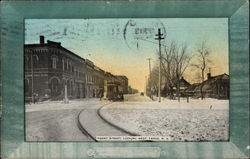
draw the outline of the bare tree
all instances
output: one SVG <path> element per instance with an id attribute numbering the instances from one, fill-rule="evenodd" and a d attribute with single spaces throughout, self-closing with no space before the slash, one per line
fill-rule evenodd
<path id="1" fill-rule="evenodd" d="M 166 95 L 170 96 L 171 100 L 174 96 L 174 86 L 176 89 L 176 94 L 178 98 L 178 101 L 180 101 L 180 80 L 188 66 L 191 59 L 191 57 L 188 53 L 186 44 L 184 45 L 179 46 L 176 42 L 172 41 L 169 47 L 165 47 L 163 53 L 161 57 L 162 58 L 161 63 L 162 61 L 162 79 L 165 83 L 165 85 L 164 89 L 167 89 L 167 93 Z M 154 90 L 158 90 L 158 77 L 159 73 L 158 72 L 159 66 L 155 65 L 152 70 L 149 80 L 150 80 L 151 86 Z"/>
<path id="2" fill-rule="evenodd" d="M 170 95 L 172 95 L 173 91 L 173 87 L 175 86 L 177 92 L 178 101 L 180 101 L 180 80 L 189 64 L 191 58 L 190 54 L 189 56 L 187 50 L 187 46 L 186 44 L 179 47 L 176 43 L 172 41 L 169 48 L 165 48 L 165 53 L 162 57 L 162 67 L 168 88 L 169 88 L 171 93 Z"/>
<path id="3" fill-rule="evenodd" d="M 147 87 L 151 89 L 153 89 L 153 91 L 152 93 L 150 89 L 149 91 L 154 95 L 157 95 L 158 87 L 158 77 L 159 73 L 158 68 L 160 67 L 155 65 L 152 70 L 149 78 L 147 79 L 149 80 L 148 84 L 149 85 L 150 82 L 150 87 L 148 86 Z"/>
<path id="4" fill-rule="evenodd" d="M 174 85 L 173 82 L 173 77 L 172 73 L 173 73 L 171 68 L 173 67 L 172 62 L 173 64 L 173 51 L 175 47 L 175 43 L 173 41 L 170 45 L 169 49 L 168 50 L 165 46 L 164 51 L 165 54 L 162 55 L 162 68 L 163 72 L 162 74 L 164 78 L 165 82 L 165 88 L 169 94 L 166 95 L 170 95 L 171 99 L 173 95 L 173 89 Z"/>
<path id="5" fill-rule="evenodd" d="M 175 71 L 176 85 L 177 91 L 178 101 L 180 101 L 180 80 L 183 75 L 183 74 L 188 66 L 189 66 L 189 61 L 190 63 L 191 55 L 190 57 L 187 53 L 187 45 L 185 44 L 186 45 L 182 45 L 180 49 L 178 48 L 174 53 L 174 58 L 173 56 L 175 63 L 175 67 L 176 65 Z"/>
<path id="6" fill-rule="evenodd" d="M 198 64 L 194 64 L 192 65 L 200 69 L 201 73 L 201 85 L 200 87 L 201 99 L 204 99 L 203 87 L 204 83 L 204 76 L 206 75 L 204 75 L 206 68 L 207 70 L 208 64 L 212 61 L 209 58 L 210 54 L 211 54 L 208 47 L 207 46 L 205 41 L 204 41 L 198 46 L 197 50 Z"/>

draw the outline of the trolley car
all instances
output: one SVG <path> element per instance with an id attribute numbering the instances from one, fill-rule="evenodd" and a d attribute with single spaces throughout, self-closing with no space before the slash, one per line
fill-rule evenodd
<path id="1" fill-rule="evenodd" d="M 118 82 L 107 82 L 106 86 L 105 95 L 106 93 L 105 97 L 106 96 L 105 98 L 112 101 L 123 101 L 124 99 L 123 92 L 122 88 Z"/>

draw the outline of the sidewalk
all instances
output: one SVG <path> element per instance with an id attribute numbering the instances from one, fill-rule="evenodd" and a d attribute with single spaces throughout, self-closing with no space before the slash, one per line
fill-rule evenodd
<path id="1" fill-rule="evenodd" d="M 91 109 L 97 106 L 100 106 L 106 103 L 108 101 L 104 100 L 101 100 L 101 102 L 99 98 L 87 98 L 89 99 L 83 98 L 85 99 L 77 99 L 69 100 L 69 103 L 65 103 L 62 101 L 46 101 L 39 103 L 33 104 L 25 104 L 25 112 L 42 111 L 58 110 L 73 109 L 80 109 L 89 108 Z"/>

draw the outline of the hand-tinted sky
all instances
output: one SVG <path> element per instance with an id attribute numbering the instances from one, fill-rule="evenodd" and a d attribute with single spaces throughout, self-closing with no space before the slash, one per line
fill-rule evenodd
<path id="1" fill-rule="evenodd" d="M 152 58 L 152 67 L 157 61 L 156 53 L 158 49 L 158 41 L 155 40 L 155 35 L 159 27 L 166 38 L 162 41 L 163 46 L 168 47 L 171 41 L 174 41 L 181 45 L 185 43 L 188 47 L 188 53 L 191 55 L 195 55 L 198 44 L 205 40 L 211 52 L 211 56 L 213 63 L 211 67 L 212 76 L 223 73 L 228 73 L 228 18 L 168 18 L 162 19 L 156 18 L 158 19 L 25 19 L 25 44 L 35 43 L 39 43 L 39 36 L 44 35 L 46 40 L 50 40 L 62 43 L 62 46 L 83 57 L 91 60 L 98 66 L 106 71 L 110 71 L 114 74 L 121 75 L 126 75 L 129 79 L 129 84 L 133 87 L 143 91 L 145 84 L 145 76 L 148 76 L 149 71 L 147 58 Z M 194 77 L 196 71 L 188 69 L 184 75 L 187 80 L 191 82 L 199 82 Z"/>

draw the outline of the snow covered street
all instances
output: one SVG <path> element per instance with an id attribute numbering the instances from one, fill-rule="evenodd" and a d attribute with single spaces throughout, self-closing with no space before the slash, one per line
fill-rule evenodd
<path id="1" fill-rule="evenodd" d="M 228 139 L 229 119 L 229 100 L 206 99 L 202 100 L 198 99 L 191 99 L 188 104 L 184 98 L 179 102 L 176 100 L 162 99 L 162 102 L 153 101 L 148 97 L 137 94 L 123 96 L 125 100 L 121 102 L 111 102 L 106 100 L 92 99 L 71 100 L 68 105 L 60 101 L 52 101 L 35 104 L 26 104 L 26 141 L 94 141 L 96 136 L 131 136 L 131 134 L 142 136 L 161 136 L 167 138 L 167 141 L 224 141 Z"/>
<path id="2" fill-rule="evenodd" d="M 26 106 L 26 140 L 29 141 L 94 141 L 90 137 L 82 133 L 78 127 L 77 123 L 78 121 L 78 115 L 82 109 L 97 109 L 108 101 L 99 101 L 99 99 L 91 99 L 89 100 L 85 99 L 82 100 L 70 100 L 69 104 L 65 104 L 61 101 L 52 101 L 29 105 L 28 103 Z"/>
<path id="3" fill-rule="evenodd" d="M 198 99 L 191 99 L 188 104 L 185 99 L 181 100 L 180 103 L 176 100 L 163 99 L 161 103 L 156 101 L 152 101 L 147 97 L 137 95 L 129 95 L 125 96 L 125 102 L 118 102 L 104 107 L 100 110 L 100 114 L 107 120 L 116 125 L 132 133 L 141 135 L 142 136 L 162 136 L 167 137 L 169 141 L 224 141 L 228 139 L 229 117 L 229 100 L 206 99 L 202 100 Z"/>

